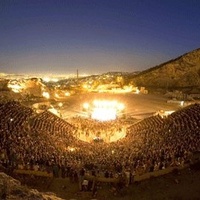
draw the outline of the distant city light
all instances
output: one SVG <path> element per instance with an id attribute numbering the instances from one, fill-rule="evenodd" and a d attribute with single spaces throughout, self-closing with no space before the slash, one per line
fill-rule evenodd
<path id="1" fill-rule="evenodd" d="M 44 77 L 41 79 L 45 82 L 58 82 L 60 80 L 57 78 L 52 78 L 48 77 Z"/>
<path id="2" fill-rule="evenodd" d="M 52 78 L 51 81 L 54 82 L 58 82 L 58 79 L 56 78 Z"/>
<path id="3" fill-rule="evenodd" d="M 47 82 L 51 81 L 50 80 L 50 78 L 49 77 L 45 77 L 41 79 L 44 81 Z"/>
<path id="4" fill-rule="evenodd" d="M 181 101 L 180 104 L 182 106 L 184 106 L 184 101 Z"/>
<path id="5" fill-rule="evenodd" d="M 7 87 L 11 89 L 13 92 L 18 93 L 22 92 L 22 91 L 24 88 L 24 86 L 20 85 L 16 83 L 17 84 L 9 83 L 8 83 Z"/>

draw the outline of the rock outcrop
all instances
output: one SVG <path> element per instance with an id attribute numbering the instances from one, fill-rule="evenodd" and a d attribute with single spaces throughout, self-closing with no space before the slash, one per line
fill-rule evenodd
<path id="1" fill-rule="evenodd" d="M 3 200 L 26 200 L 63 200 L 54 194 L 50 193 L 41 193 L 34 189 L 29 189 L 28 187 L 21 185 L 21 183 L 17 180 L 16 180 L 9 176 L 4 173 L 0 173 L 0 199 Z"/>

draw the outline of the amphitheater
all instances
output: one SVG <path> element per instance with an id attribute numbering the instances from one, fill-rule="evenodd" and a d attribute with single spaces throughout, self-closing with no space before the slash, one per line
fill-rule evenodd
<path id="1" fill-rule="evenodd" d="M 127 182 L 123 184 L 129 184 L 131 176 L 141 176 L 146 173 L 159 171 L 173 167 L 180 167 L 191 163 L 193 158 L 194 153 L 200 151 L 200 104 L 194 102 L 190 105 L 186 106 L 182 106 L 178 104 L 169 104 L 165 97 L 153 95 L 138 95 L 134 94 L 120 95 L 92 94 L 73 96 L 63 102 L 60 111 L 62 117 L 57 116 L 48 111 L 37 114 L 32 108 L 15 101 L 0 104 L 0 115 L 2 116 L 0 120 L 1 148 L 1 163 L 5 168 L 10 167 L 15 170 L 28 170 L 46 172 L 51 174 L 56 178 L 60 177 L 64 178 L 67 177 L 71 180 L 80 183 L 81 179 L 80 172 L 84 168 L 84 176 L 90 177 L 94 176 L 108 178 L 107 180 L 123 178 L 124 177 Z M 87 112 L 83 111 L 82 105 L 86 102 L 90 102 L 96 99 L 116 100 L 124 104 L 124 111 L 117 116 L 115 120 L 107 121 L 97 121 L 87 116 Z M 174 111 L 166 117 L 158 114 L 158 111 Z"/>

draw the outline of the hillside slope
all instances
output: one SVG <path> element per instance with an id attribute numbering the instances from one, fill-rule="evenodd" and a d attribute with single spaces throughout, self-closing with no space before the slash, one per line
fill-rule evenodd
<path id="1" fill-rule="evenodd" d="M 41 193 L 34 189 L 29 189 L 28 187 L 21 185 L 21 183 L 17 180 L 16 180 L 9 176 L 4 173 L 0 172 L 0 199 L 13 200 L 63 200 L 55 195 L 56 194 L 50 193 Z"/>
<path id="2" fill-rule="evenodd" d="M 185 54 L 177 58 L 164 63 L 157 66 L 144 71 L 133 77 L 133 82 L 138 86 L 143 86 L 149 88 L 160 88 L 168 90 L 169 89 L 174 89 L 179 88 L 177 89 L 192 88 L 200 88 L 200 48 Z"/>

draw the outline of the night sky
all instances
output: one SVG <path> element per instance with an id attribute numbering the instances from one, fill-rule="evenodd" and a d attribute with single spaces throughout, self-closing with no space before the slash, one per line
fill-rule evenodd
<path id="1" fill-rule="evenodd" d="M 131 72 L 144 70 L 162 63 L 200 47 L 200 0 L 0 0 L 0 72 L 8 73 L 49 74 L 63 74 L 76 73 L 77 68 L 80 73 L 93 74 L 111 71 L 118 71 Z"/>

